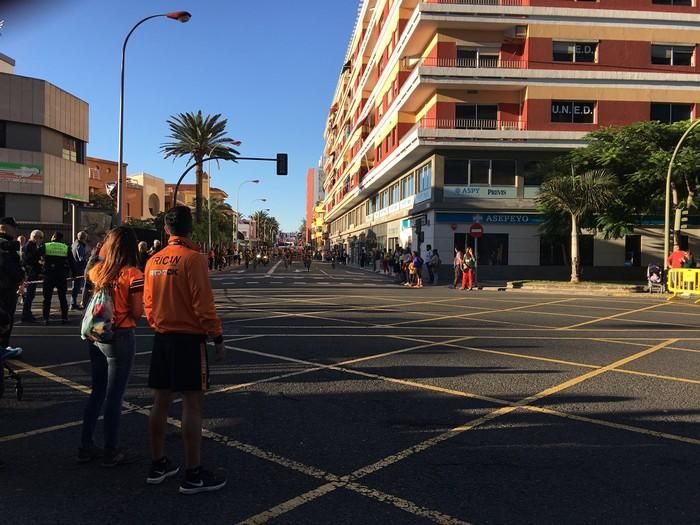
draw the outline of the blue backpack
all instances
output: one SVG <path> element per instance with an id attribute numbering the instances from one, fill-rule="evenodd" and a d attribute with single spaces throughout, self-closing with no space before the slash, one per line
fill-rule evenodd
<path id="1" fill-rule="evenodd" d="M 112 296 L 108 288 L 103 288 L 95 293 L 91 299 L 85 311 L 81 326 L 81 338 L 90 342 L 107 343 L 111 342 L 113 338 L 113 328 L 114 306 Z"/>

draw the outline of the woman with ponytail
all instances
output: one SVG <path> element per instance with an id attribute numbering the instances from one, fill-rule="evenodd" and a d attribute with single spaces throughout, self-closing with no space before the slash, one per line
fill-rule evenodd
<path id="1" fill-rule="evenodd" d="M 102 456 L 102 467 L 111 467 L 130 462 L 134 458 L 126 449 L 118 448 L 118 432 L 123 398 L 133 363 L 135 347 L 134 330 L 137 320 L 143 315 L 143 274 L 139 269 L 136 235 L 130 227 L 121 226 L 109 232 L 105 240 L 100 261 L 88 272 L 95 292 L 104 291 L 109 293 L 113 302 L 112 339 L 108 342 L 90 342 L 89 346 L 92 374 L 92 390 L 85 409 L 82 430 L 82 442 L 78 454 L 78 462 L 85 463 Z M 94 432 L 103 404 L 104 408 L 104 451 L 94 444 Z"/>

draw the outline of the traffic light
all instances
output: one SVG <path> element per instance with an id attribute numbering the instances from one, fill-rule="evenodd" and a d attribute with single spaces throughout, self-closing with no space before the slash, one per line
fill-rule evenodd
<path id="1" fill-rule="evenodd" d="M 688 221 L 688 209 L 684 208 L 675 210 L 674 225 L 674 231 L 679 231 L 682 229 L 687 229 Z"/>
<path id="2" fill-rule="evenodd" d="M 277 175 L 288 175 L 288 154 L 284 153 L 278 153 L 276 156 L 276 164 L 277 168 L 276 171 Z"/>

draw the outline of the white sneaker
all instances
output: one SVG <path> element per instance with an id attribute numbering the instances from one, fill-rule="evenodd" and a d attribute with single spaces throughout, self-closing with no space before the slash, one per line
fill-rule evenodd
<path id="1" fill-rule="evenodd" d="M 3 354 L 3 358 L 8 359 L 12 359 L 18 357 L 22 354 L 23 350 L 21 347 L 11 347 L 9 346 L 4 349 Z"/>

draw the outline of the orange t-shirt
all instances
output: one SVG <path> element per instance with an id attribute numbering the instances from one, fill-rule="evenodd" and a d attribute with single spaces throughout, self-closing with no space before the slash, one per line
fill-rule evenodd
<path id="1" fill-rule="evenodd" d="M 681 250 L 677 250 L 672 252 L 668 259 L 668 265 L 672 268 L 682 268 L 684 259 L 687 257 L 687 252 Z"/>
<path id="2" fill-rule="evenodd" d="M 134 294 L 143 294 L 144 280 L 143 274 L 138 268 L 131 266 L 127 266 L 122 269 L 114 285 L 112 292 L 112 297 L 114 308 L 113 328 L 132 328 L 136 326 L 137 319 L 132 316 L 131 309 L 132 300 Z M 95 271 L 100 265 L 98 264 L 89 271 L 91 281 L 93 280 Z M 142 298 L 136 298 L 137 302 L 141 302 Z"/>

